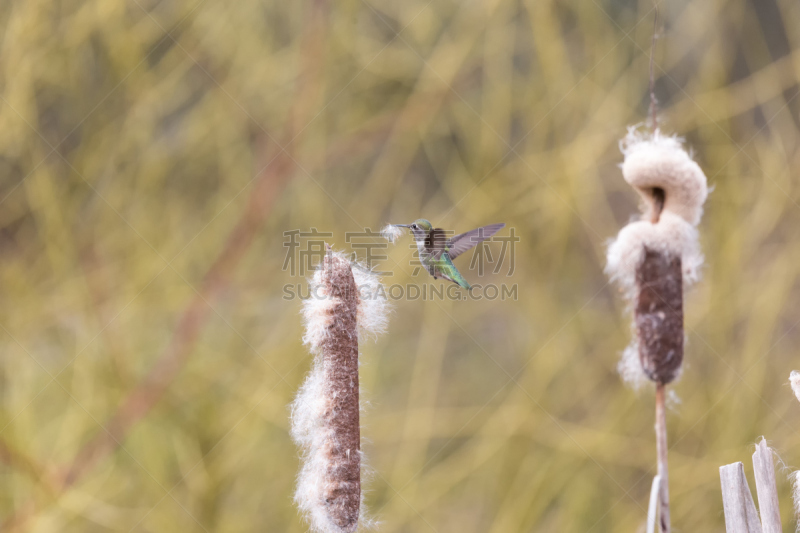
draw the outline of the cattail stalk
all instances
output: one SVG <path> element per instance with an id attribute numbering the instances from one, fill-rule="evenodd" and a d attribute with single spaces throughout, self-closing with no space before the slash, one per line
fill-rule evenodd
<path id="1" fill-rule="evenodd" d="M 658 383 L 656 386 L 656 419 L 655 426 L 657 450 L 657 476 L 660 480 L 658 501 L 659 505 L 659 531 L 664 532 L 669 532 L 671 528 L 670 521 L 668 479 L 668 455 L 665 398 L 665 384 Z"/>
<path id="2" fill-rule="evenodd" d="M 697 282 L 703 259 L 699 249 L 696 226 L 699 222 L 707 192 L 706 178 L 699 166 L 691 159 L 677 138 L 664 136 L 657 129 L 647 136 L 632 129 L 622 146 L 625 159 L 622 167 L 624 179 L 637 190 L 643 202 L 643 215 L 641 219 L 624 227 L 609 248 L 607 271 L 613 280 L 618 282 L 633 312 L 634 337 L 619 366 L 623 378 L 637 389 L 646 378 L 655 384 L 655 427 L 659 483 L 658 528 L 661 533 L 668 533 L 671 527 L 669 506 L 666 411 L 666 386 L 680 376 L 684 356 L 683 295 L 685 286 Z"/>
<path id="3" fill-rule="evenodd" d="M 669 533 L 671 529 L 669 504 L 667 428 L 666 423 L 666 386 L 680 375 L 684 352 L 683 306 L 684 274 L 690 284 L 698 279 L 703 258 L 699 251 L 696 229 L 708 191 L 705 176 L 699 167 L 682 148 L 678 139 L 662 136 L 658 127 L 654 69 L 654 54 L 658 22 L 658 10 L 656 5 L 650 57 L 649 87 L 652 134 L 643 136 L 632 129 L 621 146 L 624 154 L 623 173 L 625 180 L 637 190 L 643 202 L 643 220 L 626 225 L 609 249 L 607 271 L 621 286 L 634 311 L 635 338 L 624 354 L 619 366 L 623 379 L 639 388 L 643 376 L 655 383 L 655 427 L 657 455 L 658 503 L 658 528 L 660 533 Z"/>
<path id="4" fill-rule="evenodd" d="M 380 300 L 374 289 L 379 282 L 373 274 L 357 268 L 342 254 L 332 252 L 329 247 L 322 266 L 315 275 L 310 298 L 305 302 L 304 311 L 307 327 L 304 339 L 315 354 L 314 364 L 292 407 L 293 437 L 303 449 L 304 463 L 299 475 L 295 500 L 306 515 L 313 531 L 321 533 L 353 533 L 363 521 L 362 512 L 359 380 L 359 332 L 378 332 L 385 327 L 385 300 Z"/>

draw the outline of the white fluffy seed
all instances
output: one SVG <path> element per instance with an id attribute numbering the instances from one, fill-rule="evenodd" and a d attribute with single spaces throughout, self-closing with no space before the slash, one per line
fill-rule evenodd
<path id="1" fill-rule="evenodd" d="M 403 228 L 395 225 L 389 224 L 384 227 L 381 231 L 381 235 L 387 240 L 392 243 L 395 243 L 403 234 Z"/>
<path id="2" fill-rule="evenodd" d="M 799 402 L 800 400 L 800 372 L 796 371 L 791 371 L 789 380 L 793 391 Z"/>

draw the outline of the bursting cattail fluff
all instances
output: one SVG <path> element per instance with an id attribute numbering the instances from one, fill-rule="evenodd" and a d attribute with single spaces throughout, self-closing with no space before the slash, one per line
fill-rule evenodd
<path id="1" fill-rule="evenodd" d="M 308 520 L 311 530 L 318 533 L 353 533 L 364 520 L 362 509 L 359 382 L 358 377 L 358 339 L 369 334 L 380 334 L 386 327 L 387 302 L 376 275 L 362 266 L 352 264 L 345 255 L 329 250 L 312 280 L 310 296 L 304 303 L 303 311 L 306 327 L 303 339 L 314 355 L 313 365 L 292 406 L 292 437 L 302 449 L 302 466 L 298 478 L 295 501 Z"/>
<path id="2" fill-rule="evenodd" d="M 697 228 L 708 192 L 705 174 L 682 146 L 679 138 L 662 135 L 657 129 L 651 136 L 632 128 L 621 144 L 624 161 L 621 166 L 624 179 L 638 192 L 642 202 L 642 218 L 624 227 L 608 248 L 606 272 L 620 287 L 633 312 L 635 334 L 619 365 L 619 371 L 625 381 L 638 389 L 645 377 L 665 385 L 679 375 L 683 353 L 683 320 L 682 301 L 683 289 L 699 280 L 703 258 L 699 245 Z"/>

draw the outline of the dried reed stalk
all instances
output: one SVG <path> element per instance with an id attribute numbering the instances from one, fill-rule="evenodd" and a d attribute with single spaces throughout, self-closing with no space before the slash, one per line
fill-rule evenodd
<path id="1" fill-rule="evenodd" d="M 726 529 L 726 533 L 762 533 L 761 523 L 743 469 L 743 463 L 739 462 L 719 467 Z"/>
<path id="2" fill-rule="evenodd" d="M 766 441 L 763 437 L 757 445 L 752 457 L 761 521 L 763 533 L 781 533 L 782 529 L 776 479 L 775 475 L 772 449 L 768 446 Z"/>
<path id="3" fill-rule="evenodd" d="M 655 533 L 656 521 L 660 496 L 661 478 L 658 474 L 654 478 L 651 486 L 650 499 L 648 507 L 648 517 L 646 527 L 646 533 Z"/>
<path id="4" fill-rule="evenodd" d="M 745 476 L 742 463 L 738 462 L 720 467 L 720 477 L 726 528 L 727 533 L 782 533 L 782 529 L 778 495 L 773 460 L 773 451 L 762 437 L 752 456 L 753 466 L 759 509 L 756 509 L 748 483 Z"/>

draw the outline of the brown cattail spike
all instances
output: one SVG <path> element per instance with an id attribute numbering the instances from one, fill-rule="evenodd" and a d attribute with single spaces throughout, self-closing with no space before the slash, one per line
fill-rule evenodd
<path id="1" fill-rule="evenodd" d="M 324 380 L 328 401 L 324 416 L 326 425 L 335 437 L 324 442 L 321 452 L 328 458 L 328 466 L 323 483 L 323 495 L 332 520 L 343 531 L 355 531 L 357 527 L 361 497 L 360 462 L 360 435 L 357 316 L 358 308 L 358 291 L 349 262 L 338 256 L 329 253 L 325 256 L 323 279 L 329 297 L 334 298 L 337 302 L 331 310 L 334 318 L 328 328 L 328 334 L 321 344 Z"/>
<path id="2" fill-rule="evenodd" d="M 639 355 L 643 370 L 649 379 L 661 384 L 666 384 L 674 380 L 680 370 L 683 358 L 683 298 L 681 256 L 671 256 L 645 248 L 644 258 L 636 270 L 636 281 L 639 291 L 635 309 L 635 323 L 638 337 Z"/>

